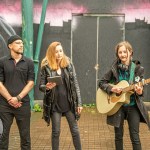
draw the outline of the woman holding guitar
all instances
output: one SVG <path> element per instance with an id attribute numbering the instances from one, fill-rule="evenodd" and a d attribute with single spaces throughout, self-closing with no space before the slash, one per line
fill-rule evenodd
<path id="1" fill-rule="evenodd" d="M 130 43 L 126 41 L 124 41 L 117 44 L 115 49 L 117 58 L 112 65 L 110 69 L 99 82 L 99 87 L 109 95 L 113 93 L 120 94 L 122 93 L 122 87 L 119 87 L 110 85 L 110 83 L 117 84 L 121 81 L 124 80 L 128 82 L 130 84 L 135 84 L 133 92 L 130 97 L 129 99 L 129 103 L 127 104 L 123 104 L 120 108 L 115 114 L 107 116 L 107 124 L 114 126 L 115 138 L 115 144 L 116 150 L 123 150 L 123 135 L 124 131 L 123 127 L 124 125 L 124 120 L 127 120 L 129 127 L 130 138 L 132 143 L 133 149 L 134 150 L 140 150 L 142 149 L 139 135 L 139 128 L 140 122 L 148 123 L 147 124 L 150 129 L 150 124 L 147 110 L 146 109 L 142 100 L 143 96 L 143 87 L 140 83 L 140 81 L 142 81 L 144 74 L 144 69 L 143 67 L 132 62 L 133 51 L 132 47 Z"/>

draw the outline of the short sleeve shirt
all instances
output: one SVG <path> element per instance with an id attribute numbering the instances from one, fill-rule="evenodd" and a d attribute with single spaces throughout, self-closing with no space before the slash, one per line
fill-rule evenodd
<path id="1" fill-rule="evenodd" d="M 12 97 L 13 96 L 17 96 L 23 89 L 27 84 L 28 81 L 34 81 L 34 64 L 32 60 L 24 56 L 16 63 L 14 59 L 13 59 L 10 54 L 9 56 L 7 56 L 0 58 L 0 82 L 2 82 Z M 0 95 L 0 104 L 7 105 L 9 105 L 8 104 L 5 99 L 5 98 Z M 27 95 L 22 99 L 23 103 L 29 103 L 30 100 L 28 95 Z"/>

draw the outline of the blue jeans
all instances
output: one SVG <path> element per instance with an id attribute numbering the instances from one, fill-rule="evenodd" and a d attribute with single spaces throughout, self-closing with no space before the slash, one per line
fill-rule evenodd
<path id="1" fill-rule="evenodd" d="M 65 113 L 64 114 L 68 122 L 72 136 L 73 140 L 73 145 L 74 143 L 75 150 L 81 150 L 81 144 L 79 132 L 77 122 L 75 119 L 75 118 L 74 114 L 70 111 L 69 111 Z M 54 112 L 53 113 L 51 118 L 52 120 L 52 150 L 59 150 L 59 140 L 60 132 L 60 128 L 62 113 Z"/>
<path id="2" fill-rule="evenodd" d="M 116 127 L 114 128 L 115 132 L 115 142 L 116 150 L 123 150 L 123 137 L 124 131 L 123 127 L 124 123 L 124 119 L 127 119 L 128 124 L 129 128 L 130 137 L 132 144 L 133 150 L 141 150 L 142 148 L 141 149 L 141 144 L 139 136 L 139 132 L 140 118 L 140 113 L 138 108 L 136 107 L 138 106 L 124 106 L 122 107 L 121 118 L 121 123 L 119 128 Z"/>

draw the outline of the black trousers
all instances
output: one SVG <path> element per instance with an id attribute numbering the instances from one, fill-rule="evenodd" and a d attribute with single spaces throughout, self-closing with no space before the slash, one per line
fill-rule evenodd
<path id="1" fill-rule="evenodd" d="M 129 128 L 130 137 L 132 144 L 133 150 L 141 150 L 142 148 L 141 149 L 141 144 L 139 136 L 139 132 L 140 118 L 140 113 L 137 107 L 138 106 L 127 106 L 125 107 L 126 106 L 122 107 L 121 120 L 121 124 L 119 128 L 116 127 L 114 128 L 115 132 L 115 142 L 116 150 L 123 150 L 123 137 L 124 131 L 123 127 L 124 123 L 124 119 L 127 119 L 128 124 Z"/>
<path id="2" fill-rule="evenodd" d="M 30 118 L 31 116 L 30 105 L 26 106 L 22 106 L 22 107 L 16 109 L 10 106 L 4 106 L 0 105 L 0 117 L 3 123 L 3 131 L 0 144 L 0 150 L 8 150 L 9 140 L 9 135 L 11 126 L 13 122 L 14 117 L 16 120 L 17 125 L 19 130 L 20 135 L 21 149 L 22 150 L 31 150 L 30 133 Z"/>
<path id="3" fill-rule="evenodd" d="M 74 114 L 70 111 L 69 111 L 65 113 L 64 114 L 68 122 L 70 129 L 73 141 L 73 142 L 75 149 L 76 150 L 80 150 L 82 149 L 81 146 L 80 136 L 78 127 L 77 122 L 75 119 L 75 118 Z M 52 150 L 59 150 L 59 143 L 60 129 L 61 121 L 62 113 L 54 112 L 52 116 Z"/>

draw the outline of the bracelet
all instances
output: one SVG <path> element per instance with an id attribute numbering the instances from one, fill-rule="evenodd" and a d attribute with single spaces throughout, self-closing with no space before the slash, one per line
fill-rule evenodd
<path id="1" fill-rule="evenodd" d="M 19 103 L 20 102 L 21 102 L 22 99 L 21 98 L 18 94 L 16 97 Z"/>
<path id="2" fill-rule="evenodd" d="M 6 101 L 8 102 L 13 98 L 10 98 Z"/>

